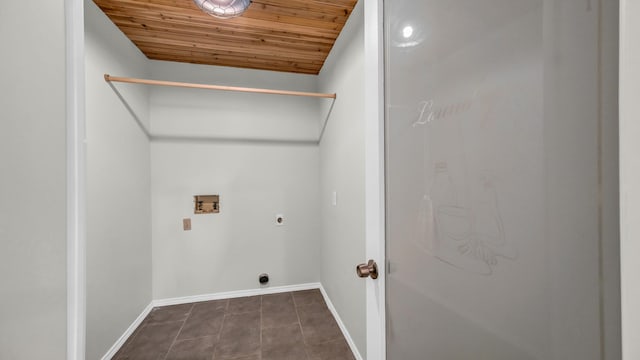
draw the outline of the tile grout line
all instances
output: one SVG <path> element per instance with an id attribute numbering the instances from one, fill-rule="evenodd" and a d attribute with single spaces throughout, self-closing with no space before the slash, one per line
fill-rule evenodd
<path id="1" fill-rule="evenodd" d="M 185 325 L 191 314 L 195 303 L 192 303 L 187 316 L 184 320 L 179 330 L 176 334 L 174 338 L 163 359 L 166 360 L 173 347 L 174 346 L 177 339 Z"/>
<path id="2" fill-rule="evenodd" d="M 295 300 L 294 292 L 292 292 L 291 295 L 293 300 L 294 306 L 294 307 L 298 321 L 298 325 L 299 325 L 302 336 L 305 354 L 308 360 L 312 360 L 307 350 L 307 345 L 306 337 L 303 330 L 300 317 L 299 315 L 297 302 Z"/>
<path id="3" fill-rule="evenodd" d="M 220 327 L 217 338 L 216 343 L 213 350 L 212 359 L 210 360 L 215 360 L 215 351 L 218 347 L 220 343 L 221 339 L 221 337 L 225 322 L 227 316 L 227 312 L 229 307 L 230 299 L 226 299 L 226 304 L 224 309 L 224 313 L 221 326 Z"/>
<path id="4" fill-rule="evenodd" d="M 264 295 L 261 295 L 260 298 L 260 330 L 259 328 L 260 336 L 260 347 L 259 358 L 260 360 L 262 359 L 263 345 L 262 337 L 263 325 L 263 299 Z"/>
<path id="5" fill-rule="evenodd" d="M 212 338 L 217 335 L 213 335 L 209 334 L 210 335 L 202 335 L 186 338 L 184 338 L 177 340 L 177 342 L 182 341 L 187 341 L 198 340 L 206 338 Z"/>

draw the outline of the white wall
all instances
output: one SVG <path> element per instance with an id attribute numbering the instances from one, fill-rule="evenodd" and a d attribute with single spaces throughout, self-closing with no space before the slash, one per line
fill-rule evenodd
<path id="1" fill-rule="evenodd" d="M 622 316 L 623 360 L 632 360 L 640 358 L 640 262 L 637 257 L 640 252 L 640 185 L 640 141 L 640 121 L 640 111 L 637 106 L 640 90 L 640 24 L 637 20 L 640 16 L 640 3 L 635 0 L 622 0 L 620 16 L 620 168 L 621 254 L 622 284 Z"/>
<path id="2" fill-rule="evenodd" d="M 321 188 L 319 201 L 322 221 L 321 262 L 321 281 L 333 303 L 349 331 L 361 354 L 365 356 L 366 345 L 365 294 L 365 280 L 356 277 L 355 268 L 357 264 L 365 261 L 365 226 L 364 221 L 365 199 L 365 181 L 364 172 L 365 160 L 364 75 L 364 40 L 363 1 L 360 1 L 351 15 L 322 70 L 319 79 L 321 92 L 337 92 L 337 98 L 320 145 L 320 164 Z M 334 191 L 338 197 L 335 207 L 332 202 Z"/>
<path id="3" fill-rule="evenodd" d="M 65 33 L 64 0 L 40 2 L 0 2 L 0 38 L 6 49 L 2 54 L 0 93 L 0 106 L 2 113 L 0 124 L 0 271 L 0 299 L 0 359 L 62 359 L 66 357 L 66 162 L 65 97 Z"/>
<path id="4" fill-rule="evenodd" d="M 228 140 L 270 140 L 301 142 L 314 142 L 318 140 L 319 131 L 318 110 L 321 103 L 328 100 L 299 97 L 178 88 L 160 87 L 152 87 L 151 101 L 152 132 L 159 136 L 184 136 L 196 138 L 210 138 Z M 222 85 L 305 91 L 316 91 L 316 76 L 236 68 L 155 61 L 150 61 L 152 77 L 156 79 Z"/>
<path id="5" fill-rule="evenodd" d="M 147 77 L 147 59 L 97 7 L 92 1 L 85 1 L 85 35 L 87 160 L 87 359 L 97 359 L 103 356 L 151 301 L 151 216 L 150 183 L 150 145 L 147 137 L 125 105 L 103 77 L 104 73 L 120 76 Z M 122 84 L 114 84 L 138 118 L 148 127 L 148 89 L 142 86 Z"/>
<path id="6" fill-rule="evenodd" d="M 271 274 L 271 287 L 319 281 L 319 235 L 320 228 L 318 202 L 319 179 L 317 138 L 318 134 L 318 100 L 264 95 L 254 95 L 173 88 L 153 88 L 151 92 L 151 121 L 154 134 L 178 134 L 183 138 L 162 138 L 152 143 L 153 274 L 153 292 L 156 299 L 258 288 L 258 275 L 263 272 Z M 315 77 L 271 72 L 160 62 L 151 63 L 153 78 L 208 83 L 314 91 Z M 220 194 L 221 210 L 219 214 L 193 215 L 193 195 Z M 192 231 L 182 231 L 182 218 L 192 218 Z M 285 226 L 275 226 L 275 214 L 285 214 Z"/>

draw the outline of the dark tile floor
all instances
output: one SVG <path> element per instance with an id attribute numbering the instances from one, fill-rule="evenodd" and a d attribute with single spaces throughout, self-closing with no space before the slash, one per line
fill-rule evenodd
<path id="1" fill-rule="evenodd" d="M 352 360 L 354 357 L 337 324 L 317 289 L 298 292 L 220 300 L 154 308 L 113 359 L 120 360 L 172 360 L 177 359 L 200 360 Z"/>

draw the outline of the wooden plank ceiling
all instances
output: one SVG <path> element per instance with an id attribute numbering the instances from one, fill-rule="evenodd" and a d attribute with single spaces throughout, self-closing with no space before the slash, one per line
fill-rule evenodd
<path id="1" fill-rule="evenodd" d="M 318 74 L 335 41 L 358 0 L 254 0 L 242 16 L 229 19 L 218 19 L 203 12 L 190 0 L 93 0 L 135 45 L 150 59 L 237 67 L 311 74 Z"/>

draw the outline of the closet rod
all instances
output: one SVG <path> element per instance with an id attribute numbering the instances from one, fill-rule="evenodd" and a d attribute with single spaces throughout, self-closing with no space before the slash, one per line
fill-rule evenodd
<path id="1" fill-rule="evenodd" d="M 166 86 L 192 88 L 216 90 L 242 92 L 296 96 L 327 98 L 336 98 L 336 94 L 305 92 L 281 90 L 265 89 L 240 87 L 213 85 L 166 81 L 153 80 L 123 77 L 117 77 L 106 74 L 104 76 L 106 82 L 117 82 L 141 84 L 161 86 Z"/>

